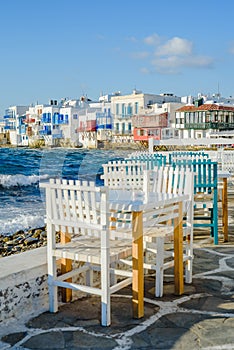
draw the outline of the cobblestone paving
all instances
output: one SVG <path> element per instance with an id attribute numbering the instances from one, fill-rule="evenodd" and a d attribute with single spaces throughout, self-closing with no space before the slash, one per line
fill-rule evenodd
<path id="1" fill-rule="evenodd" d="M 0 349 L 23 349 L 58 350 L 62 349 L 77 350 L 87 349 L 92 350 L 137 350 L 168 349 L 191 350 L 195 349 L 212 350 L 224 350 L 234 349 L 234 234 L 233 205 L 229 209 L 229 243 L 223 243 L 221 234 L 219 245 L 214 246 L 207 235 L 203 238 L 196 236 L 195 241 L 193 272 L 193 281 L 191 285 L 185 285 L 185 292 L 183 296 L 177 298 L 173 293 L 174 286 L 172 277 L 165 277 L 164 297 L 160 298 L 154 298 L 154 279 L 150 277 L 145 278 L 145 317 L 139 320 L 131 318 L 131 289 L 127 288 L 117 295 L 112 296 L 112 323 L 110 327 L 100 327 L 100 301 L 98 297 L 90 296 L 66 305 L 61 306 L 58 313 L 54 314 L 47 312 L 24 322 L 19 320 L 13 324 L 6 325 L 4 329 L 0 330 Z"/>

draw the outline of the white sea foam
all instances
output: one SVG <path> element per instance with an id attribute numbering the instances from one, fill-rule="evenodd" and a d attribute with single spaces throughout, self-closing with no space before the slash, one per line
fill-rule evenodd
<path id="1" fill-rule="evenodd" d="M 44 180 L 49 178 L 49 175 L 41 175 L 43 176 L 34 175 L 26 176 L 21 174 L 11 175 L 0 174 L 0 186 L 7 188 L 8 188 L 16 186 L 28 186 L 33 185 L 39 183 L 40 180 Z"/>
<path id="2" fill-rule="evenodd" d="M 19 230 L 26 230 L 30 228 L 37 228 L 41 227 L 45 225 L 44 218 L 45 217 L 41 214 L 43 213 L 38 213 L 38 215 L 29 215 L 31 214 L 25 215 L 18 215 L 11 219 L 6 220 L 4 219 L 0 219 L 0 234 L 12 234 Z"/>

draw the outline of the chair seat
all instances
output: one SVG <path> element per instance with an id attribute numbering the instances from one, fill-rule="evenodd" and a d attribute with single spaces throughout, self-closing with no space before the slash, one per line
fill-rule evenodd
<path id="1" fill-rule="evenodd" d="M 94 264 L 101 264 L 101 247 L 99 238 L 82 236 L 77 239 L 75 239 L 68 243 L 64 244 L 57 244 L 55 249 L 52 252 L 55 257 L 60 258 L 70 259 L 72 260 L 86 262 Z M 132 244 L 131 240 L 122 240 L 110 240 L 110 263 L 114 262 L 120 259 L 124 259 L 128 257 L 132 254 Z"/>
<path id="2" fill-rule="evenodd" d="M 194 195 L 194 208 L 197 209 L 203 209 L 208 208 L 210 209 L 214 207 L 214 202 L 213 198 L 211 194 L 197 193 L 199 194 Z"/>

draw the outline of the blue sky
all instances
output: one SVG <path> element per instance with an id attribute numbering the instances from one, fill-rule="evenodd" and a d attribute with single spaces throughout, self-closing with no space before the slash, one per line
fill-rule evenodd
<path id="1" fill-rule="evenodd" d="M 229 0 L 198 1 L 166 1 L 148 0 L 137 2 L 130 0 L 120 0 L 116 1 L 96 0 L 0 0 L 0 46 L 1 50 L 0 71 L 0 114 L 2 115 L 7 107 L 13 105 L 28 105 L 32 103 L 47 103 L 50 99 L 77 98 L 84 94 L 93 100 L 97 100 L 101 92 L 105 94 L 120 91 L 124 94 L 129 93 L 135 88 L 144 92 L 157 94 L 167 92 L 173 93 L 178 96 L 195 95 L 200 92 L 213 94 L 219 92 L 225 97 L 234 96 L 234 35 L 233 24 L 234 2 Z"/>

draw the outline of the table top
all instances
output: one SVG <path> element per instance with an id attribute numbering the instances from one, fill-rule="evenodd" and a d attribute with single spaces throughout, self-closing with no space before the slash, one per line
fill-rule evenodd
<path id="1" fill-rule="evenodd" d="M 122 210 L 137 211 L 141 211 L 158 207 L 165 205 L 174 204 L 183 201 L 187 201 L 189 198 L 189 196 L 184 194 L 184 195 L 165 193 L 159 193 L 155 192 L 145 193 L 141 191 L 117 190 L 109 190 L 109 196 L 110 208 L 115 208 L 120 205 Z"/>
<path id="2" fill-rule="evenodd" d="M 218 178 L 227 178 L 231 177 L 231 173 L 227 170 L 218 170 L 217 174 L 218 176 Z"/>

